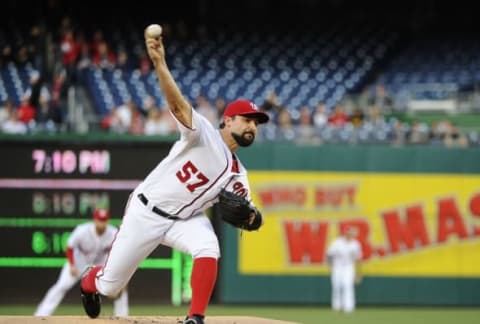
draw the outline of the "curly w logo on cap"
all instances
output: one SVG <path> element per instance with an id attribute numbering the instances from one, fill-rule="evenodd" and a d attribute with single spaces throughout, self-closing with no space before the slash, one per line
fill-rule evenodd
<path id="1" fill-rule="evenodd" d="M 251 117 L 257 119 L 259 124 L 265 123 L 269 121 L 269 116 L 265 113 L 259 110 L 257 106 L 252 102 L 245 100 L 240 99 L 232 102 L 227 105 L 223 114 L 223 117 L 232 117 L 236 115 L 239 115 Z"/>

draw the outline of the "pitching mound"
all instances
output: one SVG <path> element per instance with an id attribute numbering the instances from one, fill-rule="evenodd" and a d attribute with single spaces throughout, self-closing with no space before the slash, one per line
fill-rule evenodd
<path id="1" fill-rule="evenodd" d="M 22 323 L 28 324 L 32 323 L 39 324 L 66 324 L 64 323 L 73 324 L 120 324 L 176 324 L 183 319 L 183 317 L 161 316 L 132 316 L 123 318 L 115 317 L 100 317 L 93 320 L 83 316 L 55 316 L 43 317 L 21 316 L 0 316 L 0 324 L 5 324 Z M 206 323 L 211 324 L 299 324 L 297 323 L 263 318 L 240 316 L 210 316 L 206 319 Z"/>

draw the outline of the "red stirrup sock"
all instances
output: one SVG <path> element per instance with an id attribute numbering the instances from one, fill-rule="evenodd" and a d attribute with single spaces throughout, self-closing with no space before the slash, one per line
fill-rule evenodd
<path id="1" fill-rule="evenodd" d="M 81 280 L 81 288 L 84 292 L 89 293 L 95 293 L 98 291 L 95 284 L 96 274 L 100 271 L 102 267 L 100 266 L 94 266 Z"/>
<path id="2" fill-rule="evenodd" d="M 208 257 L 198 258 L 194 259 L 192 270 L 191 279 L 192 297 L 189 316 L 197 315 L 204 316 L 207 307 L 216 282 L 217 272 L 217 259 Z"/>

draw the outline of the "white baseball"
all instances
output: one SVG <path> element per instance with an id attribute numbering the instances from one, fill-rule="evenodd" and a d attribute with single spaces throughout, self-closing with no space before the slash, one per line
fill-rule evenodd
<path id="1" fill-rule="evenodd" d="M 162 32 L 162 27 L 158 24 L 151 24 L 145 28 L 145 37 L 152 38 L 158 38 L 161 36 Z"/>

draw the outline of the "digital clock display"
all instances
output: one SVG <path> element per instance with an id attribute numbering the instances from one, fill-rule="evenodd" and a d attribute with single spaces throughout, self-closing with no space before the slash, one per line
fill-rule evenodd
<path id="1" fill-rule="evenodd" d="M 72 150 L 55 150 L 51 152 L 44 149 L 34 149 L 32 155 L 34 172 L 47 174 L 52 173 L 59 173 L 70 174 L 77 172 L 81 174 L 85 174 L 89 173 L 94 174 L 107 174 L 110 170 L 110 152 L 107 150 L 81 150 L 78 153 Z"/>
<path id="2" fill-rule="evenodd" d="M 88 145 L 77 143 L 73 144 L 61 143 L 40 144 L 33 142 L 0 142 L 0 179 L 93 179 L 130 180 L 134 179 L 141 180 L 168 154 L 171 143 L 159 143 L 125 144 L 117 143 L 107 144 L 101 143 Z"/>

